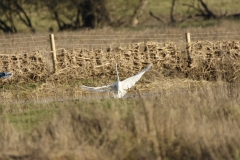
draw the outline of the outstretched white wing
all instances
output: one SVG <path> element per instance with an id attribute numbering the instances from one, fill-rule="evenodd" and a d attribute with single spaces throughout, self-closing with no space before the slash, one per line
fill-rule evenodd
<path id="1" fill-rule="evenodd" d="M 137 74 L 133 76 L 128 78 L 121 82 L 122 84 L 122 88 L 125 89 L 125 90 L 130 88 L 135 85 L 136 82 L 141 78 L 143 74 L 151 68 L 152 64 L 148 65 L 148 67 Z"/>
<path id="2" fill-rule="evenodd" d="M 114 89 L 115 85 L 116 84 L 111 84 L 113 85 L 109 85 L 100 87 L 90 87 L 82 85 L 82 89 L 84 89 L 90 91 L 99 92 L 103 92 L 112 91 Z"/>

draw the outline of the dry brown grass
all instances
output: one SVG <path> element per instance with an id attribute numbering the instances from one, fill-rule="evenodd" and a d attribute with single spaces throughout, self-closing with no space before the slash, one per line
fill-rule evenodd
<path id="1" fill-rule="evenodd" d="M 238 92 L 240 85 L 230 85 L 223 83 L 213 84 L 202 82 L 204 83 L 196 85 L 193 82 L 188 90 L 176 88 L 177 84 L 172 83 L 172 87 L 168 87 L 167 91 L 155 95 L 158 97 L 141 100 L 112 100 L 80 101 L 57 102 L 53 105 L 57 106 L 59 112 L 53 111 L 50 117 L 40 123 L 37 128 L 33 128 L 30 132 L 15 128 L 9 120 L 7 113 L 5 111 L 5 118 L 1 116 L 0 139 L 1 143 L 0 148 L 0 159 L 97 159 L 155 159 L 159 158 L 166 159 L 240 159 L 239 146 L 240 138 L 239 133 L 240 113 L 239 106 L 240 98 Z M 18 116 L 19 110 L 10 112 Z M 21 126 L 25 121 L 17 122 L 17 126 Z M 38 104 L 35 104 L 32 108 L 34 111 Z M 19 112 L 28 114 L 28 112 L 22 110 Z M 18 104 L 19 109 L 25 106 Z M 47 106 L 42 105 L 43 109 Z"/>

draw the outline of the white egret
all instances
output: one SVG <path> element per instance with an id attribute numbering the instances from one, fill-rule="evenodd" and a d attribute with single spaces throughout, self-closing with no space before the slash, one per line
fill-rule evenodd
<path id="1" fill-rule="evenodd" d="M 122 98 L 127 92 L 126 90 L 130 88 L 135 85 L 135 84 L 141 77 L 145 72 L 149 70 L 152 65 L 153 64 L 148 65 L 148 67 L 137 74 L 122 81 L 119 80 L 119 77 L 117 67 L 117 63 L 116 65 L 116 69 L 117 81 L 113 84 L 100 87 L 90 87 L 82 85 L 82 88 L 89 91 L 100 92 L 105 92 L 110 91 L 114 92 L 114 98 Z"/>

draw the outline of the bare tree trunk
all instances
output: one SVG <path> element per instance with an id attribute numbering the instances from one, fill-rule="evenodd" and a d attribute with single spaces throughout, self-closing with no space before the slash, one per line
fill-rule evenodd
<path id="1" fill-rule="evenodd" d="M 162 23 L 165 23 L 165 21 L 159 17 L 158 17 L 155 15 L 150 11 L 149 13 L 151 17 L 152 17 Z"/>
<path id="2" fill-rule="evenodd" d="M 81 12 L 81 8 L 79 5 L 77 8 L 77 13 L 75 23 L 75 27 L 77 27 L 77 29 L 80 25 L 80 18 Z"/>
<path id="3" fill-rule="evenodd" d="M 212 17 L 212 18 L 216 18 L 217 16 L 210 10 L 206 4 L 206 3 L 203 2 L 203 0 L 199 0 L 201 4 L 207 13 L 208 17 L 208 19 Z"/>
<path id="4" fill-rule="evenodd" d="M 6 24 L 7 23 L 1 20 L 0 21 L 0 30 L 1 30 L 5 33 L 14 33 L 14 31 L 11 27 Z"/>
<path id="5" fill-rule="evenodd" d="M 178 0 L 172 0 L 172 4 L 170 14 L 170 18 L 171 22 L 176 22 L 175 18 L 174 17 L 175 10 L 176 6 L 176 1 Z"/>
<path id="6" fill-rule="evenodd" d="M 63 31 L 63 29 L 64 29 L 60 19 L 59 20 L 59 16 L 58 12 L 54 11 L 53 12 L 54 19 L 57 21 L 59 31 Z"/>
<path id="7" fill-rule="evenodd" d="M 15 1 L 14 0 L 14 5 L 15 5 L 17 10 L 16 11 L 16 12 L 18 15 L 20 19 L 26 26 L 30 28 L 33 33 L 35 32 L 35 29 L 32 25 L 30 17 L 28 15 L 21 5 L 17 3 L 19 2 Z M 23 17 L 22 15 L 23 13 Z"/>
<path id="8" fill-rule="evenodd" d="M 135 9 L 134 13 L 131 19 L 131 21 L 130 21 L 132 26 L 136 26 L 139 22 L 138 21 L 139 17 L 142 15 L 143 11 L 147 5 L 150 1 L 151 0 L 139 0 L 139 4 Z"/>
<path id="9" fill-rule="evenodd" d="M 211 18 L 215 19 L 219 17 L 213 13 L 209 8 L 206 3 L 202 0 L 197 0 L 198 4 L 198 8 L 197 6 L 196 8 L 194 4 L 188 4 L 184 3 L 181 5 L 189 6 L 187 7 L 192 8 L 198 12 L 198 13 L 194 15 L 194 16 L 203 17 L 205 19 L 211 19 Z M 192 17 L 193 17 L 193 16 L 189 16 Z"/>

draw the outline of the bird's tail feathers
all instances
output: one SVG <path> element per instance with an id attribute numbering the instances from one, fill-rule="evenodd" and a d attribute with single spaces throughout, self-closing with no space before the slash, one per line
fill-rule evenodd
<path id="1" fill-rule="evenodd" d="M 123 90 L 118 93 L 114 93 L 114 98 L 121 98 L 128 92 L 124 90 Z"/>

